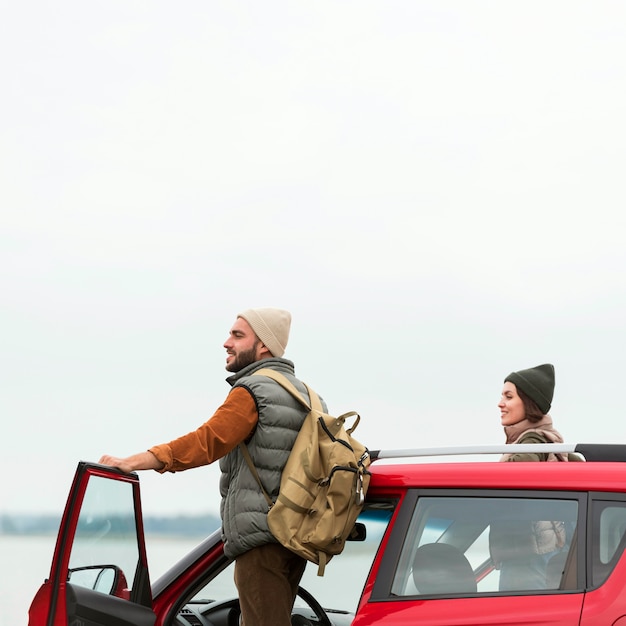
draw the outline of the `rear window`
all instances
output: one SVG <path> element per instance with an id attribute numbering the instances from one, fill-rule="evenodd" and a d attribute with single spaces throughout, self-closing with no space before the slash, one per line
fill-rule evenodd
<path id="1" fill-rule="evenodd" d="M 623 553 L 626 541 L 626 503 L 617 501 L 609 501 L 595 500 L 592 507 L 593 515 L 593 529 L 591 549 L 592 561 L 592 586 L 597 587 L 604 583 L 617 562 Z"/>

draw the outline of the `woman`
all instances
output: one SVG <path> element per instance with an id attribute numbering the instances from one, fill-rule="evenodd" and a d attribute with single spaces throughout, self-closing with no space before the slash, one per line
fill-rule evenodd
<path id="1" fill-rule="evenodd" d="M 500 590 L 542 589 L 546 587 L 546 565 L 550 558 L 558 553 L 566 545 L 566 532 L 564 522 L 543 520 L 516 520 L 502 520 L 492 526 L 490 537 L 491 554 L 496 567 L 500 572 Z M 552 364 L 544 364 L 532 368 L 513 372 L 506 377 L 498 406 L 501 413 L 501 422 L 504 428 L 507 444 L 563 443 L 563 438 L 553 426 L 552 419 L 548 414 L 553 397 L 555 382 L 555 370 Z M 505 454 L 500 460 L 506 462 L 529 461 L 568 461 L 568 454 L 540 453 Z"/>
<path id="2" fill-rule="evenodd" d="M 563 443 L 563 438 L 553 426 L 552 420 L 548 413 L 553 398 L 555 382 L 555 372 L 553 364 L 544 364 L 532 368 L 513 372 L 506 377 L 498 406 L 501 412 L 501 422 L 504 428 L 507 444 L 558 443 Z M 504 454 L 501 461 L 568 461 L 568 456 L 564 454 L 541 453 Z"/>

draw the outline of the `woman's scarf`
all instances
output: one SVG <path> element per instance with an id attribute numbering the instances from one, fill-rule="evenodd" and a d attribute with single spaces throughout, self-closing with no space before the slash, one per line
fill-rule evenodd
<path id="1" fill-rule="evenodd" d="M 542 419 L 537 422 L 533 422 L 525 418 L 519 422 L 511 425 L 504 426 L 504 430 L 507 444 L 513 444 L 518 443 L 520 439 L 530 432 L 536 433 L 546 440 L 546 443 L 564 443 L 562 436 L 553 426 L 552 418 L 548 415 L 544 415 Z M 547 461 L 568 461 L 567 454 L 560 454 L 549 453 Z M 506 461 L 511 456 L 507 454 L 499 460 Z"/>

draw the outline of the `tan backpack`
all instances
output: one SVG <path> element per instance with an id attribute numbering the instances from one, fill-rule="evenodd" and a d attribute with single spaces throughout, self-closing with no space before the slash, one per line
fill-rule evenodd
<path id="1" fill-rule="evenodd" d="M 353 411 L 335 418 L 323 412 L 318 395 L 307 385 L 311 406 L 286 377 L 274 370 L 264 368 L 253 374 L 270 377 L 292 394 L 309 412 L 302 425 L 282 474 L 278 498 L 274 503 L 264 488 L 245 444 L 240 444 L 241 450 L 268 503 L 268 524 L 271 532 L 281 544 L 297 554 L 318 565 L 318 575 L 323 576 L 326 564 L 333 556 L 342 552 L 347 538 L 353 530 L 358 516 L 362 509 L 370 478 L 368 468 L 371 462 L 368 449 L 351 436 L 361 417 Z M 346 430 L 345 421 L 351 417 L 355 417 L 354 425 Z"/>

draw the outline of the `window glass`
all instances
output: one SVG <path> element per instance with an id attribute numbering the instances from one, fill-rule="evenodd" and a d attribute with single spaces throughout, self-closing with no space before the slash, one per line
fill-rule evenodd
<path id="1" fill-rule="evenodd" d="M 626 534 L 626 503 L 620 502 L 594 501 L 593 508 L 592 555 L 592 582 L 593 586 L 601 585 L 606 579 L 624 550 L 624 546 Z"/>
<path id="2" fill-rule="evenodd" d="M 567 558 L 576 526 L 578 504 L 576 500 L 492 497 L 420 497 L 409 527 L 392 584 L 392 594 L 398 596 L 442 594 L 467 594 L 550 589 L 560 589 Z"/>
<path id="3" fill-rule="evenodd" d="M 130 483 L 94 476 L 90 478 L 81 509 L 70 558 L 69 582 L 84 587 L 108 594 L 128 599 L 139 560 L 138 539 L 136 529 L 132 487 Z"/>

